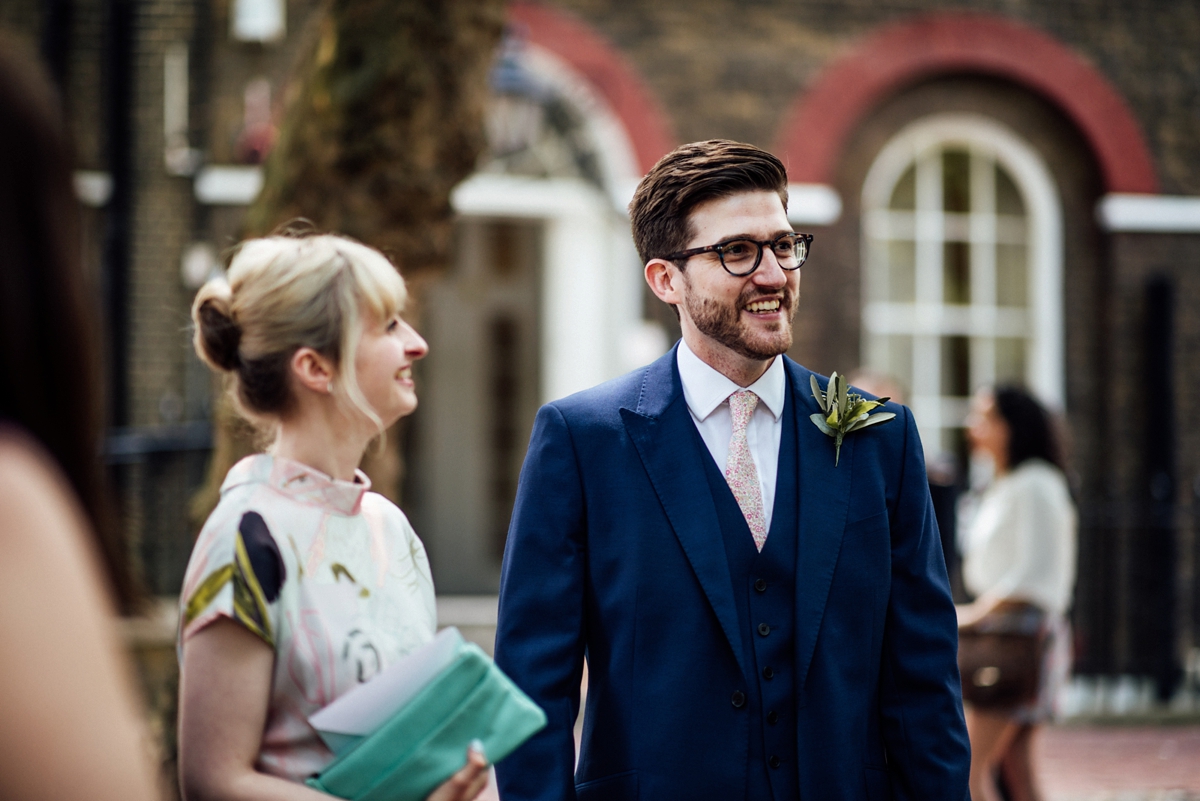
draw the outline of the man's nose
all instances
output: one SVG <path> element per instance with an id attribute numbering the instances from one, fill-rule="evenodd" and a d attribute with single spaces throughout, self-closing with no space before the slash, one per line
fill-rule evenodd
<path id="1" fill-rule="evenodd" d="M 751 276 L 755 284 L 761 286 L 778 288 L 784 286 L 787 281 L 787 274 L 780 266 L 773 249 L 769 248 L 763 248 L 763 252 L 759 266 Z"/>

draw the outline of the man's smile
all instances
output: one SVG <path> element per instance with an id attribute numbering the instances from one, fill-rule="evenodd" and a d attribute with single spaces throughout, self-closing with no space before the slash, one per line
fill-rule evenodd
<path id="1" fill-rule="evenodd" d="M 772 298 L 770 299 L 762 299 L 754 301 L 745 305 L 744 309 L 753 314 L 768 314 L 778 312 L 782 301 L 778 298 Z"/>

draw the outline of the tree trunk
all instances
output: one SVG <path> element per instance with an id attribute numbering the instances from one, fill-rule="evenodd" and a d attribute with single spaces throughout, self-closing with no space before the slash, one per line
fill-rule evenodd
<path id="1" fill-rule="evenodd" d="M 316 33 L 288 87 L 278 142 L 266 160 L 264 189 L 246 215 L 243 234 L 257 237 L 296 217 L 308 218 L 321 230 L 345 234 L 382 250 L 396 262 L 409 282 L 412 311 L 418 310 L 421 285 L 449 264 L 452 229 L 451 189 L 472 172 L 485 146 L 483 116 L 488 90 L 487 77 L 506 17 L 504 0 L 331 0 L 323 8 Z M 193 515 L 200 523 L 215 505 L 223 476 L 237 459 L 255 449 L 250 429 L 237 421 L 230 402 L 217 403 L 214 452 L 206 483 L 194 500 Z M 369 452 L 364 465 L 378 491 L 397 500 L 401 468 L 397 436 L 392 435 L 384 449 Z"/>

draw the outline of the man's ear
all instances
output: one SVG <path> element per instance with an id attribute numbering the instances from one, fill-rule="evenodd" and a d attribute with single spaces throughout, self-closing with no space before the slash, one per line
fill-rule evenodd
<path id="1" fill-rule="evenodd" d="M 678 306 L 683 303 L 682 285 L 684 280 L 682 273 L 677 266 L 670 262 L 662 259 L 653 259 L 646 263 L 644 270 L 645 279 L 651 290 L 660 300 L 670 305 Z"/>
<path id="2" fill-rule="evenodd" d="M 302 386 L 314 392 L 321 394 L 328 394 L 332 392 L 332 387 L 335 371 L 330 360 L 313 349 L 308 347 L 302 347 L 297 349 L 290 361 L 291 371 L 296 381 Z"/>

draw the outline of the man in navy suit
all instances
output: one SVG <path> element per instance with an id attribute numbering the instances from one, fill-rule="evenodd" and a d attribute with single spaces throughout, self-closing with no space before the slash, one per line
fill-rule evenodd
<path id="1" fill-rule="evenodd" d="M 970 760 L 956 664 L 956 625 L 916 427 L 906 407 L 888 403 L 895 420 L 848 434 L 835 467 L 834 443 L 809 418 L 820 410 L 810 390 L 810 371 L 787 358 L 800 274 L 812 237 L 793 232 L 786 214 L 787 176 L 778 158 L 749 145 L 717 140 L 682 146 L 663 158 L 641 182 L 629 210 L 648 286 L 679 315 L 683 339 L 659 361 L 619 379 L 542 407 L 537 417 L 520 482 L 503 566 L 495 660 L 547 713 L 549 726 L 496 767 L 503 801 L 738 800 L 965 801 Z M 589 680 L 578 764 L 573 736 L 585 659 Z"/>

